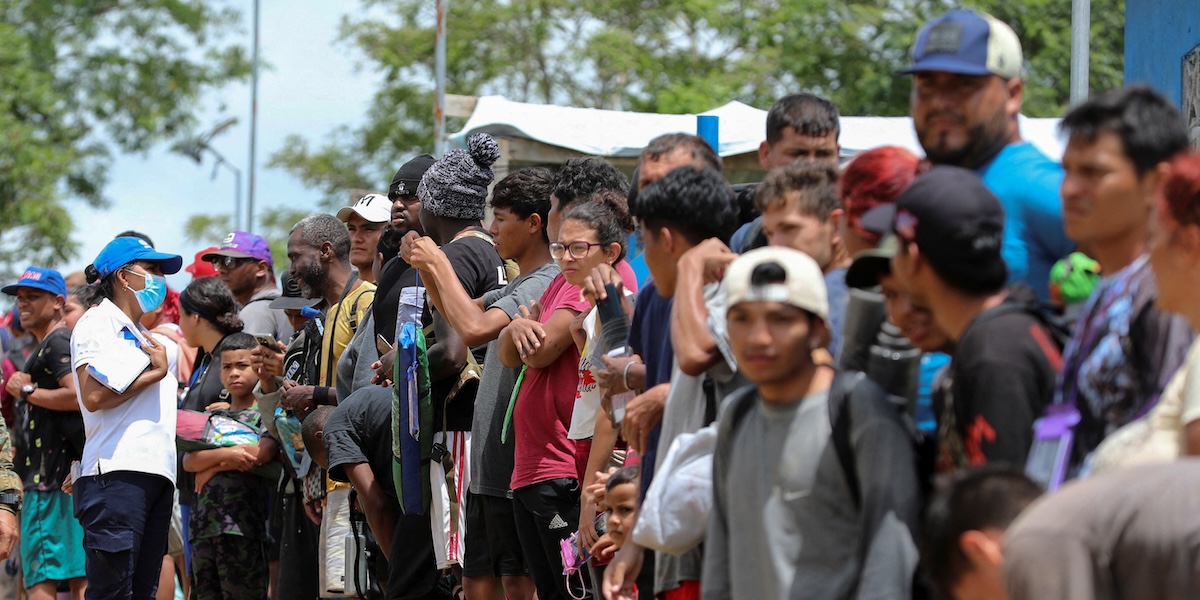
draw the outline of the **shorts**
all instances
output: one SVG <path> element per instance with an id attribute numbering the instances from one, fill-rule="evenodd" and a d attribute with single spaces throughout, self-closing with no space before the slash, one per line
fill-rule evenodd
<path id="1" fill-rule="evenodd" d="M 84 529 L 83 545 L 87 555 L 86 568 L 89 598 L 154 598 L 157 589 L 164 557 L 167 553 L 167 541 L 173 503 L 174 483 L 165 477 L 141 472 L 114 471 L 78 478 L 74 484 L 75 514 Z"/>
<path id="2" fill-rule="evenodd" d="M 86 576 L 86 557 L 83 545 L 84 531 L 74 515 L 73 498 L 60 490 L 47 491 L 26 491 L 24 495 L 24 505 L 21 515 L 20 558 L 25 585 L 29 587 L 45 581 L 62 581 Z"/>
<path id="3" fill-rule="evenodd" d="M 185 541 L 181 507 L 178 501 L 178 489 L 174 494 L 174 502 L 168 537 L 168 554 L 176 559 L 185 557 Z"/>
<path id="4" fill-rule="evenodd" d="M 488 495 L 467 494 L 467 506 L 463 574 L 467 577 L 503 577 L 528 575 L 514 520 L 512 500 Z"/>
<path id="5" fill-rule="evenodd" d="M 454 491 L 448 490 L 446 469 L 439 463 L 432 462 L 429 469 L 432 496 L 431 503 L 431 529 L 434 549 L 438 568 L 443 570 L 463 561 L 463 541 L 467 525 L 465 502 L 470 482 L 468 459 L 470 452 L 471 432 L 451 431 L 434 433 L 434 444 L 444 444 L 453 456 Z M 457 527 L 452 527 L 451 511 L 457 509 Z M 449 443 L 443 440 L 449 435 Z"/>

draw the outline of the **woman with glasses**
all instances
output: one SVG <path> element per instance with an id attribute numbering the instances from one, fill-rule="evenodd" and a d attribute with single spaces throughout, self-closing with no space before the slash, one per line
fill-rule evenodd
<path id="1" fill-rule="evenodd" d="M 72 336 L 72 364 L 87 437 L 78 477 L 73 483 L 76 516 L 83 527 L 89 598 L 154 598 L 167 546 L 176 473 L 175 418 L 177 382 L 169 374 L 165 345 L 155 341 L 138 323 L 143 315 L 162 306 L 167 290 L 164 274 L 181 270 L 181 256 L 157 252 L 144 240 L 123 236 L 110 242 L 85 271 L 88 281 L 96 284 L 103 299 L 79 319 Z"/>
<path id="2" fill-rule="evenodd" d="M 602 193 L 571 205 L 562 217 L 558 232 L 550 231 L 550 254 L 561 270 L 539 300 L 503 329 L 498 340 L 501 362 L 508 368 L 524 367 L 512 411 L 510 438 L 515 438 L 514 469 L 511 482 L 516 530 L 527 557 L 530 572 L 542 600 L 582 597 L 578 579 L 572 578 L 570 590 L 564 577 L 560 542 L 572 534 L 579 519 L 581 488 L 576 458 L 576 446 L 569 436 L 578 385 L 580 353 L 570 331 L 576 317 L 592 308 L 581 296 L 580 286 L 596 266 L 617 264 L 625 254 L 625 238 L 634 227 L 623 194 Z"/>

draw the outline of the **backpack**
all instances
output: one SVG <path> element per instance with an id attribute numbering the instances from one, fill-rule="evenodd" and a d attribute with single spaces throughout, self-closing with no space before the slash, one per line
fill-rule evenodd
<path id="1" fill-rule="evenodd" d="M 829 390 L 827 406 L 831 427 L 830 440 L 857 512 L 863 510 L 862 485 L 857 470 L 851 434 L 856 404 L 860 407 L 886 405 L 895 411 L 908 433 L 913 445 L 914 472 L 919 476 L 921 469 L 919 451 L 920 437 L 902 405 L 895 403 L 884 389 L 858 371 L 843 371 L 836 374 Z M 713 459 L 713 486 L 718 485 L 716 472 L 727 474 L 733 437 L 747 414 L 757 401 L 757 386 L 750 385 L 735 392 L 726 399 L 727 407 L 717 423 L 717 444 Z M 912 577 L 912 598 L 925 598 L 930 597 L 918 570 Z M 869 538 L 864 535 L 858 539 L 856 552 L 860 569 L 865 565 L 869 549 Z M 856 597 L 858 581 L 857 578 L 845 597 Z M 915 543 L 920 531 L 909 528 Z M 874 524 L 864 523 L 864 530 L 874 530 Z"/>

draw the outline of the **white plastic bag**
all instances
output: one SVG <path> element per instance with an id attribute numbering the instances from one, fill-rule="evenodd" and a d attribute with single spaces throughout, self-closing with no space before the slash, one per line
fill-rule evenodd
<path id="1" fill-rule="evenodd" d="M 634 542 L 644 547 L 670 554 L 682 554 L 698 546 L 705 536 L 713 499 L 712 466 L 717 433 L 715 423 L 693 433 L 680 434 L 671 445 L 661 463 L 656 469 L 656 475 L 642 501 L 633 535 Z"/>

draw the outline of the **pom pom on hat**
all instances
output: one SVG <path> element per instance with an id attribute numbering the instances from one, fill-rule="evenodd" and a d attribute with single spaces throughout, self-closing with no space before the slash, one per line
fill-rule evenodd
<path id="1" fill-rule="evenodd" d="M 491 136 L 481 133 L 468 138 L 467 150 L 459 149 L 450 150 L 426 171 L 416 192 L 424 209 L 437 216 L 465 220 L 481 220 L 484 216 L 488 187 L 495 178 L 491 167 L 500 156 L 499 146 Z"/>

